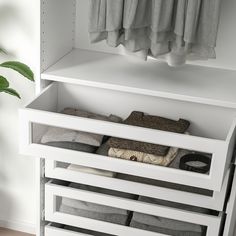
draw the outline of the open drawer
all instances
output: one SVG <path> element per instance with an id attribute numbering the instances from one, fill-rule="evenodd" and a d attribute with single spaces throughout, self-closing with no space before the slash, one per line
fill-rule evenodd
<path id="1" fill-rule="evenodd" d="M 113 177 L 105 176 L 98 175 L 93 173 L 87 173 L 73 169 L 69 169 L 69 164 L 47 159 L 45 162 L 45 176 L 49 178 L 67 181 L 75 183 L 79 183 L 113 190 L 118 191 L 160 199 L 164 201 L 167 201 L 184 204 L 210 209 L 218 211 L 223 211 L 228 188 L 229 186 L 229 179 L 231 179 L 231 172 L 233 172 L 233 168 L 229 169 L 224 181 L 222 188 L 220 192 L 216 191 L 201 189 L 193 187 L 159 181 L 156 181 L 152 179 L 141 178 L 139 177 L 115 173 Z"/>
<path id="2" fill-rule="evenodd" d="M 97 88 L 60 83 L 55 82 L 50 85 L 24 109 L 20 110 L 21 133 L 20 144 L 21 153 L 28 155 L 50 159 L 102 169 L 133 175 L 191 186 L 213 190 L 220 191 L 232 158 L 235 141 L 235 111 L 228 108 L 198 104 L 161 98 L 121 92 Z M 150 143 L 163 145 L 201 152 L 207 153 L 211 155 L 211 165 L 209 174 L 201 174 L 193 172 L 153 165 L 129 161 L 88 153 L 48 146 L 40 144 L 41 138 L 49 126 L 60 127 L 67 129 L 83 131 Z M 173 119 L 185 118 L 191 122 L 190 135 L 162 131 L 98 120 L 67 115 L 58 112 L 66 107 L 79 108 L 85 110 L 105 115 L 112 114 L 125 118 L 134 110 L 142 111 L 153 115 L 157 115 Z"/>
<path id="3" fill-rule="evenodd" d="M 222 217 L 221 213 L 209 214 L 197 211 L 196 212 L 154 204 L 152 203 L 115 195 L 108 193 L 96 192 L 88 190 L 65 186 L 50 182 L 45 185 L 45 220 L 52 222 L 90 230 L 101 232 L 108 234 L 125 236 L 129 235 L 146 236 L 159 236 L 170 235 L 166 233 L 150 230 L 141 229 L 132 225 L 134 214 L 139 213 L 145 214 L 145 216 L 157 216 L 162 223 L 168 222 L 172 224 L 180 225 L 184 224 L 185 229 L 188 228 L 188 231 L 199 230 L 200 234 L 206 236 L 215 236 L 219 234 L 222 221 Z M 115 219 L 120 222 L 118 223 L 108 220 L 104 216 L 104 220 L 87 217 L 76 213 L 75 207 L 78 203 L 81 208 L 81 205 L 95 204 L 108 212 L 118 209 L 117 213 L 121 211 L 133 212 L 130 219 L 128 218 L 127 223 L 121 223 L 120 217 L 121 217 L 120 213 L 109 214 L 109 219 Z M 63 204 L 75 204 L 73 208 L 67 206 L 63 208 Z M 79 208 L 78 212 L 84 214 L 85 210 L 80 210 Z M 176 230 L 175 226 L 170 225 L 170 229 L 173 226 L 172 230 Z M 67 199 L 64 203 L 62 199 Z M 99 211 L 100 216 L 102 211 Z M 95 216 L 98 213 L 94 213 Z M 180 228 L 184 226 L 179 226 Z"/>

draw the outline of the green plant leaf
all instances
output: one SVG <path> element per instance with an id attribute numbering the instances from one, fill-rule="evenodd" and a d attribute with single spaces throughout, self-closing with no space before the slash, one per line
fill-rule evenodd
<path id="1" fill-rule="evenodd" d="M 4 89 L 0 89 L 0 92 L 3 92 L 11 95 L 16 97 L 20 99 L 21 98 L 17 91 L 11 88 L 6 88 Z"/>
<path id="2" fill-rule="evenodd" d="M 0 90 L 3 89 L 8 88 L 9 87 L 9 83 L 5 77 L 1 76 L 0 77 Z"/>
<path id="3" fill-rule="evenodd" d="M 32 81 L 34 81 L 34 75 L 31 69 L 26 65 L 20 62 L 14 61 L 9 61 L 5 62 L 1 64 L 0 63 L 0 67 L 3 67 L 12 69 L 16 71 L 28 79 Z"/>

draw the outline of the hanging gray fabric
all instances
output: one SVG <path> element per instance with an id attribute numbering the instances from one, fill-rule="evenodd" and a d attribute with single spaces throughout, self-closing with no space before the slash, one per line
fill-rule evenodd
<path id="1" fill-rule="evenodd" d="M 169 65 L 176 66 L 184 64 L 187 59 L 204 59 L 215 58 L 215 50 L 220 10 L 220 4 L 221 0 L 114 0 L 91 0 L 90 15 L 90 21 L 89 30 L 92 43 L 107 40 L 108 45 L 115 47 L 121 44 L 128 50 L 132 52 L 141 52 L 147 56 L 149 55 L 156 58 L 165 56 L 168 60 Z"/>

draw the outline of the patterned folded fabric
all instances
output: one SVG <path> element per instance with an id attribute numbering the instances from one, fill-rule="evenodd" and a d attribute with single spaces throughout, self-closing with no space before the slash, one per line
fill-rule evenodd
<path id="1" fill-rule="evenodd" d="M 103 139 L 103 135 L 73 130 L 55 127 L 49 127 L 49 128 L 42 138 L 41 141 L 43 144 L 55 142 L 69 142 L 80 143 L 98 147 L 99 146 L 101 145 Z M 113 115 L 107 116 L 105 116 L 93 113 L 75 109 L 71 108 L 66 108 L 61 112 L 64 114 L 94 119 L 107 121 L 114 122 L 119 122 L 122 120 L 118 117 Z"/>
<path id="2" fill-rule="evenodd" d="M 165 156 L 159 156 L 151 154 L 135 151 L 122 149 L 112 148 L 109 149 L 108 154 L 111 157 L 120 158 L 122 159 L 134 161 L 141 162 L 149 164 L 164 166 L 168 166 L 174 159 L 178 152 L 178 148 L 171 147 L 168 152 Z"/>
<path id="3" fill-rule="evenodd" d="M 190 125 L 189 121 L 181 119 L 177 121 L 171 120 L 166 118 L 155 116 L 145 115 L 144 113 L 135 111 L 131 113 L 131 114 L 124 122 L 124 124 L 138 126 L 147 128 L 156 129 L 164 131 L 180 133 L 185 133 Z M 170 147 L 161 145 L 143 142 L 124 139 L 120 138 L 113 137 L 108 140 L 108 145 L 113 148 L 124 149 L 146 153 L 161 156 L 165 156 L 168 152 L 169 148 Z"/>

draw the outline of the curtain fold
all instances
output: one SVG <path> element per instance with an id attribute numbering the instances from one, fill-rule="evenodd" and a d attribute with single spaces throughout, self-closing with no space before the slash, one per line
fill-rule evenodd
<path id="1" fill-rule="evenodd" d="M 108 45 L 115 47 L 121 44 L 129 51 L 134 52 L 142 52 L 143 57 L 151 56 L 156 58 L 163 57 L 167 59 L 169 65 L 176 66 L 184 64 L 188 60 L 204 59 L 215 58 L 215 50 L 220 10 L 220 4 L 221 0 L 90 0 L 90 18 L 89 31 L 92 44 L 106 39 Z"/>

